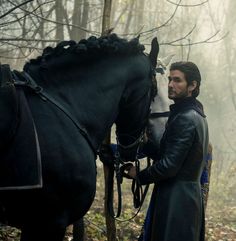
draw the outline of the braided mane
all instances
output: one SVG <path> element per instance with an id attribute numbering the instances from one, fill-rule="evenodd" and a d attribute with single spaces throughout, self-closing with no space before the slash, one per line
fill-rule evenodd
<path id="1" fill-rule="evenodd" d="M 110 55 L 131 55 L 144 52 L 144 45 L 140 44 L 138 38 L 135 38 L 129 41 L 126 39 L 118 37 L 116 34 L 111 34 L 111 35 L 99 37 L 92 36 L 87 39 L 82 39 L 77 44 L 74 40 L 66 41 L 59 42 L 56 47 L 46 47 L 43 51 L 42 55 L 36 58 L 37 59 L 32 59 L 24 65 L 24 70 L 27 70 L 30 65 L 43 65 L 44 67 L 52 63 L 54 59 L 56 63 L 59 57 L 60 59 L 72 54 L 77 56 L 75 57 L 82 62 L 99 57 Z"/>

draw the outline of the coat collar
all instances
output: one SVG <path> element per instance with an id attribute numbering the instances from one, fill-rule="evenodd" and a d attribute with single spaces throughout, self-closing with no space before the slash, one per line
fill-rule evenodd
<path id="1" fill-rule="evenodd" d="M 203 106 L 200 101 L 193 97 L 185 97 L 187 98 L 182 98 L 184 99 L 174 104 L 170 105 L 170 109 L 171 115 L 174 114 L 188 110 L 193 109 L 198 112 L 201 116 L 206 117 L 204 113 Z"/>

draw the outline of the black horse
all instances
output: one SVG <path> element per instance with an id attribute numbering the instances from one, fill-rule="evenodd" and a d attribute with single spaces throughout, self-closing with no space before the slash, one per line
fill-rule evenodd
<path id="1" fill-rule="evenodd" d="M 1 114 L 0 139 L 1 163 L 10 156 L 13 163 L 32 158 L 34 152 L 37 165 L 32 165 L 30 173 L 34 173 L 33 166 L 37 167 L 38 184 L 33 186 L 26 182 L 25 187 L 2 189 L 0 193 L 0 221 L 22 229 L 21 241 L 62 241 L 67 226 L 85 215 L 94 199 L 96 182 L 96 153 L 112 124 L 116 123 L 117 136 L 122 146 L 132 146 L 140 136 L 146 123 L 149 112 L 150 103 L 153 96 L 153 82 L 155 66 L 151 65 L 150 56 L 154 63 L 158 54 L 152 49 L 149 57 L 144 54 L 144 46 L 140 44 L 137 38 L 128 41 L 113 34 L 108 36 L 97 38 L 93 36 L 78 43 L 71 41 L 60 42 L 55 48 L 48 47 L 44 49 L 42 56 L 31 60 L 24 66 L 24 71 L 20 72 L 16 71 L 12 72 L 13 85 L 1 83 L 0 94 L 0 110 Z M 24 116 L 27 111 L 32 115 L 32 119 Z M 8 177 L 1 173 L 5 178 L 0 177 L 2 182 Z M 29 172 L 20 179 L 27 179 Z M 22 101 L 25 106 L 25 99 L 28 106 L 22 108 Z M 8 95 L 3 91 L 10 88 Z M 20 163 L 18 169 L 25 168 Z M 18 107 L 12 106 L 15 102 Z"/>

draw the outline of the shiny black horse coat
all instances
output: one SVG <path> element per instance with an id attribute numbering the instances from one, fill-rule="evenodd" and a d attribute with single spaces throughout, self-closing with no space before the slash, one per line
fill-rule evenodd
<path id="1" fill-rule="evenodd" d="M 37 132 L 41 153 L 43 187 L 38 189 L 0 191 L 0 202 L 3 210 L 0 214 L 0 221 L 4 219 L 11 225 L 21 228 L 22 232 L 21 241 L 62 241 L 67 226 L 82 217 L 88 210 L 94 198 L 96 182 L 96 166 L 94 153 L 99 147 L 113 123 L 117 124 L 117 135 L 125 138 L 119 138 L 127 145 L 137 139 L 141 133 L 148 117 L 150 104 L 152 96 L 152 88 L 153 68 L 149 59 L 143 52 L 144 48 L 136 39 L 129 41 L 118 38 L 115 34 L 110 36 L 98 38 L 92 37 L 86 40 L 82 40 L 77 44 L 72 41 L 60 43 L 56 48 L 45 48 L 43 55 L 25 65 L 24 69 L 43 90 L 48 95 L 52 97 L 73 115 L 87 134 L 86 138 L 66 114 L 51 102 L 43 99 L 29 87 L 23 87 L 26 98 L 31 111 Z M 26 81 L 22 74 L 15 72 L 20 81 Z M 3 129 L 4 125 L 0 124 L 0 134 L 6 133 Z M 0 142 L 7 137 L 2 135 Z M 31 152 L 29 147 L 27 152 Z"/>

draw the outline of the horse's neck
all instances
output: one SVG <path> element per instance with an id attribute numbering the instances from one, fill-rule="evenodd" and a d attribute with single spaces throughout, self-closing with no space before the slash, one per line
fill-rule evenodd
<path id="1" fill-rule="evenodd" d="M 134 59 L 122 58 L 122 62 L 120 58 L 114 58 L 108 59 L 104 58 L 96 63 L 86 67 L 84 66 L 72 71 L 61 71 L 61 75 L 56 72 L 54 77 L 52 74 L 48 74 L 49 79 L 47 80 L 47 76 L 45 72 L 44 76 L 45 82 L 47 81 L 47 84 L 43 84 L 46 92 L 51 95 L 73 115 L 87 131 L 94 141 L 95 148 L 102 141 L 106 133 L 115 121 L 119 111 L 120 101 L 130 80 L 137 80 L 136 75 L 143 76 L 140 71 L 146 72 L 150 70 L 147 66 L 143 66 L 143 63 L 138 57 L 136 63 Z M 139 83 L 134 82 L 135 86 L 139 86 Z M 128 90 L 126 94 L 128 98 L 129 94 Z M 133 67 L 137 65 L 140 67 Z"/>
<path id="2" fill-rule="evenodd" d="M 55 96 L 74 116 L 87 131 L 93 141 L 94 146 L 98 146 L 104 137 L 104 135 L 112 125 L 118 113 L 119 102 L 125 85 L 125 82 L 121 76 L 117 76 L 112 70 L 111 67 L 109 71 L 103 68 L 98 65 L 97 67 L 91 66 L 90 71 L 81 70 L 82 74 L 77 75 L 77 77 L 73 79 L 68 79 L 68 81 L 63 83 L 58 83 L 58 87 L 53 88 L 51 94 Z"/>

